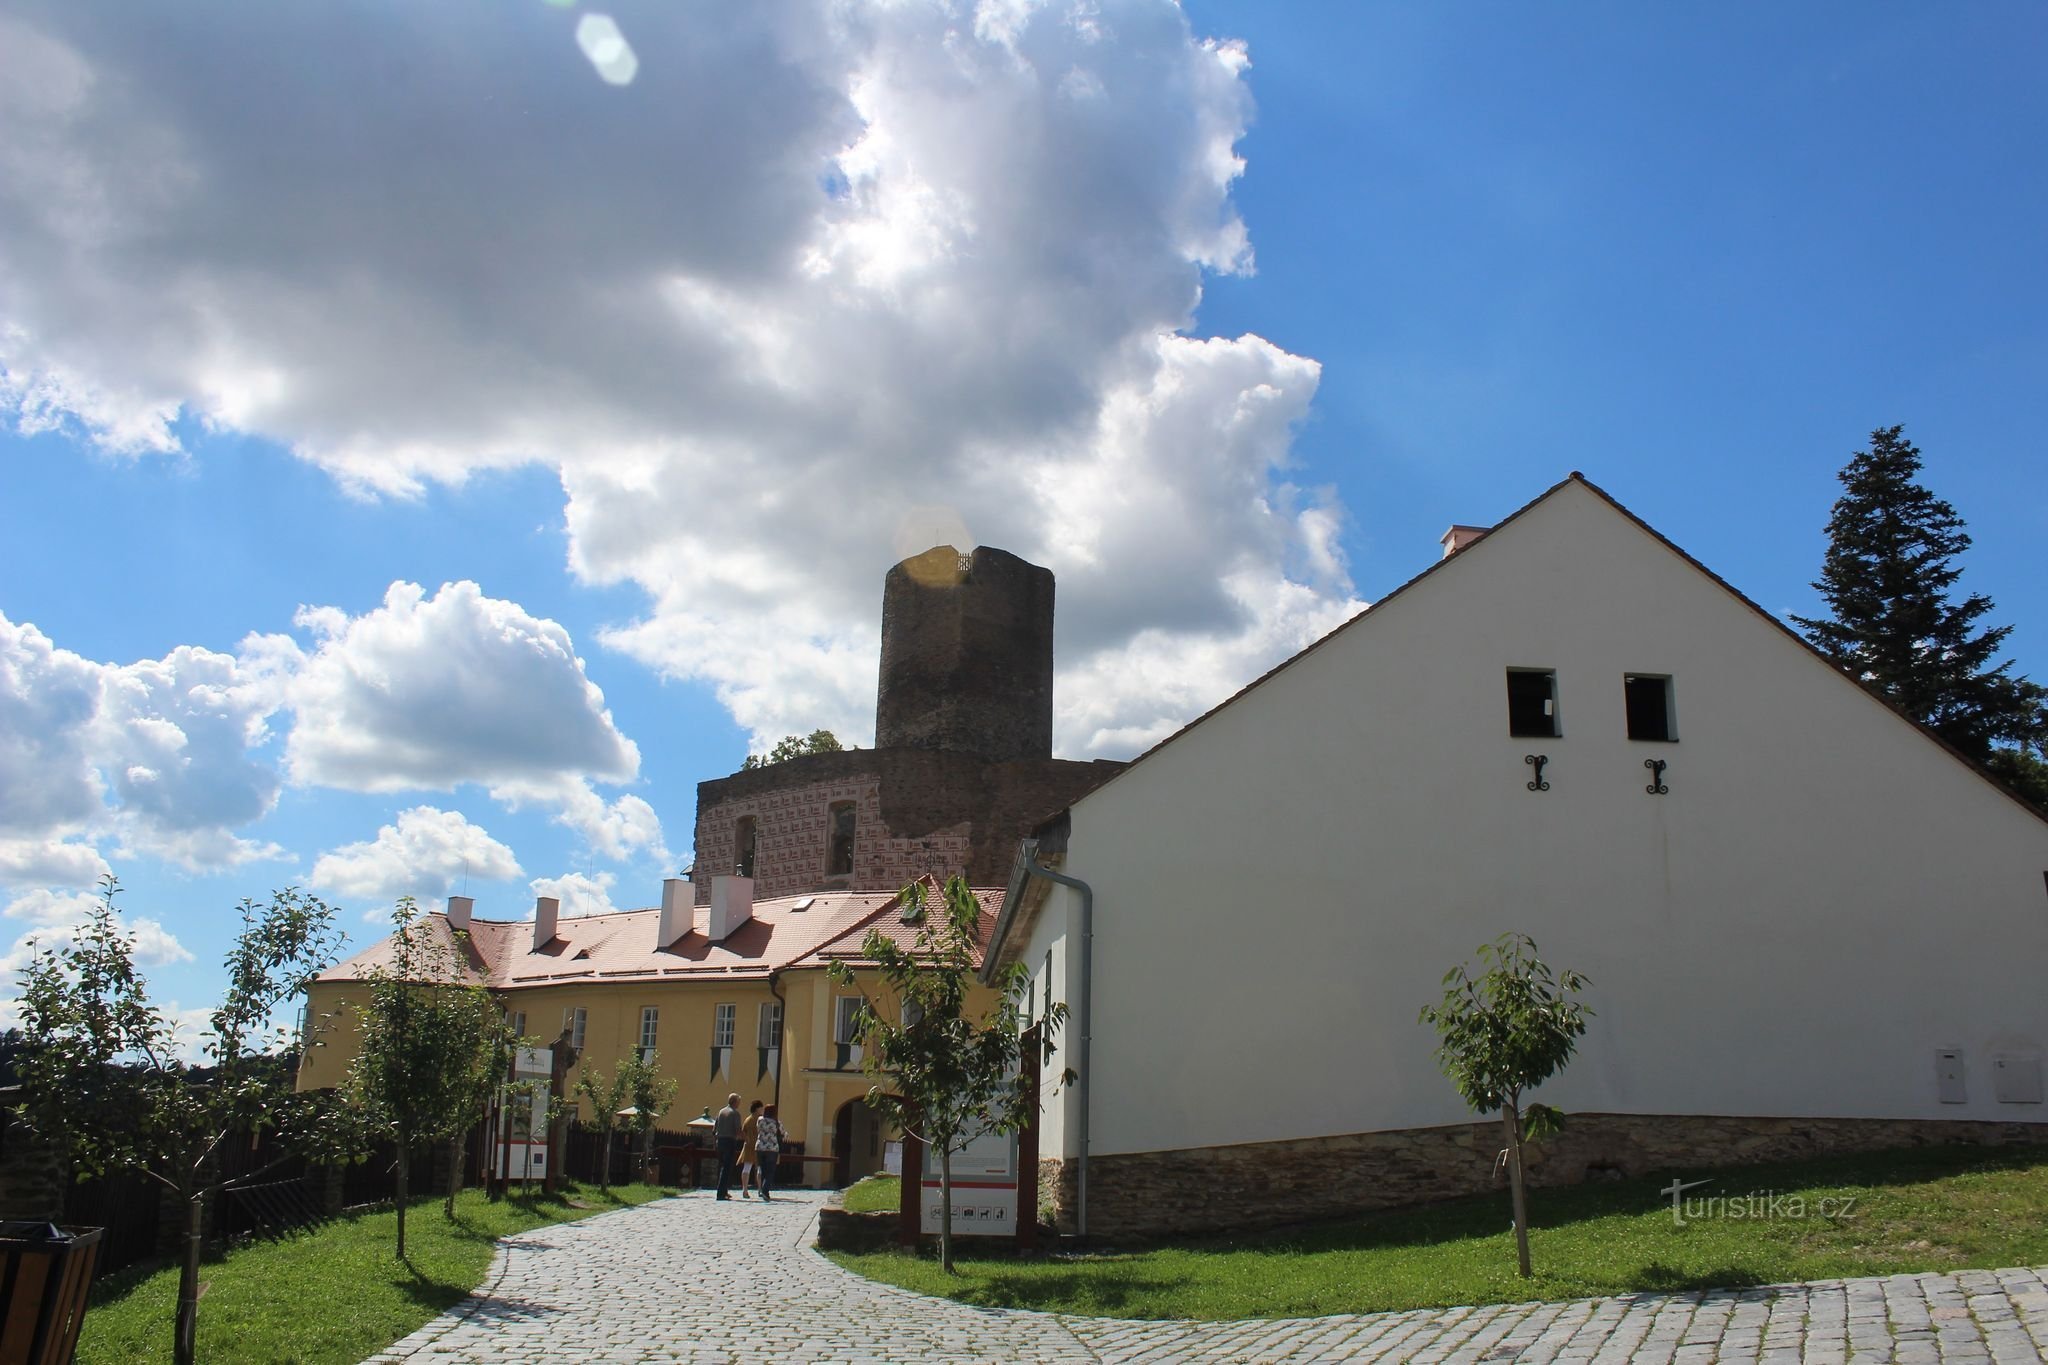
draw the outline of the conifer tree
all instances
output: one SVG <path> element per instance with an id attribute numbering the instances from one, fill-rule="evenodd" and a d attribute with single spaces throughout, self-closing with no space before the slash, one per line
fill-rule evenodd
<path id="1" fill-rule="evenodd" d="M 1940 735 L 1965 755 L 2007 774 L 2048 735 L 2048 690 L 2012 673 L 2012 660 L 1996 658 L 2013 627 L 1982 623 L 1994 603 L 1980 592 L 1954 602 L 1950 596 L 1962 573 L 1953 561 L 1972 544 L 1954 507 L 1919 484 L 1921 453 L 1896 426 L 1871 432 L 1869 449 L 1857 452 L 1837 476 L 1844 489 L 1828 523 L 1829 546 L 1817 587 L 1833 611 L 1829 619 L 1792 618 L 1814 646 L 1873 692 Z"/>

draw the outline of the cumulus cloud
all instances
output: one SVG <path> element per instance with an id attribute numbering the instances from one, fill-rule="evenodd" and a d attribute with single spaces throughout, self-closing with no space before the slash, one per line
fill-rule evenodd
<path id="1" fill-rule="evenodd" d="M 122 851 L 149 853 L 195 868 L 224 866 L 278 854 L 277 846 L 245 839 L 233 831 L 262 818 L 274 805 L 282 783 L 273 764 L 257 753 L 270 736 L 266 721 L 280 702 L 282 656 L 275 638 L 252 637 L 233 655 L 182 645 L 162 658 L 122 665 L 94 662 L 57 646 L 35 626 L 0 617 L 0 882 L 62 886 L 89 883 L 107 868 L 90 839 L 112 836 Z"/>
<path id="2" fill-rule="evenodd" d="M 522 875 L 514 852 L 460 813 L 422 805 L 399 813 L 394 824 L 383 825 L 372 840 L 345 845 L 320 855 L 309 877 L 313 885 L 343 898 L 387 905 L 408 894 L 423 904 L 445 899 L 465 877 L 485 882 L 500 881 Z"/>
<path id="3" fill-rule="evenodd" d="M 283 763 L 293 783 L 370 792 L 447 791 L 465 783 L 483 786 L 508 806 L 540 805 L 605 857 L 668 856 L 653 808 L 638 794 L 601 795 L 592 784 L 629 782 L 638 772 L 638 748 L 617 729 L 564 628 L 465 582 L 445 585 L 435 595 L 404 582 L 392 584 L 380 606 L 355 618 L 331 607 L 301 609 L 296 623 L 310 635 L 310 647 L 288 635 L 250 634 L 231 655 L 183 645 L 159 659 L 119 665 L 92 661 L 57 646 L 35 626 L 0 618 L 0 885 L 81 886 L 108 870 L 97 843 L 110 839 L 121 856 L 148 855 L 203 870 L 285 855 L 278 845 L 239 833 L 271 813 L 285 780 L 271 746 L 274 722 L 288 726 Z"/>
<path id="4" fill-rule="evenodd" d="M 0 984 L 11 984 L 11 977 L 29 964 L 35 951 L 55 949 L 74 940 L 100 898 L 88 893 L 61 894 L 43 890 L 32 890 L 14 898 L 2 913 L 6 918 L 28 922 L 0 962 Z M 192 955 L 156 918 L 123 916 L 119 918 L 120 928 L 135 939 L 134 959 L 139 966 L 155 966 L 192 960 Z"/>
<path id="5" fill-rule="evenodd" d="M 533 879 L 529 886 L 537 897 L 553 897 L 559 899 L 563 916 L 578 916 L 610 913 L 617 909 L 608 895 L 616 880 L 614 874 L 602 872 L 592 876 L 576 873 L 566 873 L 558 877 Z"/>
<path id="6" fill-rule="evenodd" d="M 380 607 L 354 619 L 332 609 L 302 609 L 297 621 L 318 636 L 318 645 L 298 669 L 289 693 L 296 720 L 287 745 L 288 766 L 296 782 L 373 792 L 544 783 L 572 774 L 616 782 L 635 777 L 640 759 L 635 745 L 617 730 L 565 629 L 553 621 L 533 617 L 515 603 L 485 596 L 473 581 L 447 584 L 429 598 L 418 584 L 392 583 Z"/>
<path id="7" fill-rule="evenodd" d="M 638 584 L 649 607 L 604 638 L 667 675 L 708 682 L 759 742 L 826 724 L 855 740 L 870 734 L 880 585 L 902 523 L 941 503 L 972 537 L 1043 561 L 1060 574 L 1061 748 L 1099 754 L 1226 693 L 1321 623 L 1356 608 L 1333 537 L 1343 509 L 1287 481 L 1286 447 L 1319 381 L 1316 365 L 1254 336 L 1201 340 L 1192 334 L 1204 273 L 1250 270 L 1250 239 L 1230 197 L 1250 107 L 1243 47 L 1197 36 L 1171 0 L 996 0 L 655 7 L 617 20 L 637 64 L 630 84 L 606 84 L 575 45 L 575 11 L 469 2 L 385 7 L 342 23 L 318 8 L 188 0 L 141 27 L 95 7 L 25 0 L 0 38 L 0 390 L 21 425 L 62 425 L 138 458 L 177 449 L 176 417 L 274 438 L 364 495 L 408 496 L 488 467 L 544 462 L 562 479 L 573 570 L 591 582 Z M 371 784 L 377 768 L 339 739 L 300 750 L 312 769 Z M 1172 700 L 1113 666 L 1131 652 L 1185 660 Z"/>

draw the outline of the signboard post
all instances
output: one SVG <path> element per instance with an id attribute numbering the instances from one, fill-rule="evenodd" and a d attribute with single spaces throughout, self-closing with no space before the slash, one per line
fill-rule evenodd
<path id="1" fill-rule="evenodd" d="M 1040 1032 L 1035 1028 L 1025 1031 L 1022 1041 L 1022 1070 L 1027 1082 L 1026 1125 L 1017 1134 L 976 1134 L 952 1158 L 952 1231 L 955 1236 L 1009 1236 L 1025 1249 L 1036 1245 L 1039 1135 Z M 914 1132 L 906 1131 L 901 1142 L 901 1191 L 898 1241 L 914 1246 L 924 1234 L 937 1234 L 943 1214 L 943 1193 L 938 1159 Z"/>
<path id="2" fill-rule="evenodd" d="M 553 1070 L 552 1054 L 548 1048 L 515 1048 L 509 1083 L 500 1096 L 496 1169 L 499 1181 L 546 1179 L 548 1171 L 548 1137 L 546 1129 L 547 1089 Z"/>

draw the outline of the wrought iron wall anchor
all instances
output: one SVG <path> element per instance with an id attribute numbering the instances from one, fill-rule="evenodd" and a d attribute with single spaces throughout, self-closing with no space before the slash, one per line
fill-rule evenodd
<path id="1" fill-rule="evenodd" d="M 1525 764 L 1534 767 L 1534 778 L 1526 784 L 1529 791 L 1548 791 L 1551 785 L 1543 777 L 1544 769 L 1549 760 L 1547 755 L 1531 754 L 1525 756 Z"/>
<path id="2" fill-rule="evenodd" d="M 1663 782 L 1663 773 L 1668 765 L 1665 759 L 1645 759 L 1643 766 L 1653 772 L 1653 781 L 1644 788 L 1648 794 L 1667 794 L 1669 789 Z"/>

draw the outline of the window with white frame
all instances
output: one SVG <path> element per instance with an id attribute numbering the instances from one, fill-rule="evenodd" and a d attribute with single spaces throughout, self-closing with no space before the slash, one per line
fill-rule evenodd
<path id="1" fill-rule="evenodd" d="M 850 1045 L 858 1042 L 858 1017 L 863 999 L 858 996 L 839 996 L 835 1003 L 834 1043 L 841 1045 Z"/>
<path id="2" fill-rule="evenodd" d="M 734 1046 L 737 1006 L 732 1003 L 718 1003 L 715 1008 L 713 1047 L 728 1048 Z"/>
<path id="3" fill-rule="evenodd" d="M 835 1067 L 841 1070 L 860 1065 L 863 1049 L 859 1042 L 859 1023 L 864 1002 L 861 996 L 836 997 L 834 1023 Z"/>
<path id="4" fill-rule="evenodd" d="M 563 1026 L 570 1036 L 570 1045 L 580 1050 L 584 1045 L 586 1032 L 587 1014 L 585 1007 L 573 1006 L 565 1008 Z"/>
<path id="5" fill-rule="evenodd" d="M 527 1034 L 526 1022 L 527 1018 L 525 1011 L 513 1011 L 507 1016 L 511 1031 L 516 1038 L 524 1038 Z"/>
<path id="6" fill-rule="evenodd" d="M 759 1005 L 757 1028 L 757 1046 L 764 1049 L 779 1048 L 782 1022 L 782 1004 L 777 1001 L 765 1001 Z"/>
<path id="7" fill-rule="evenodd" d="M 639 1046 L 642 1050 L 652 1049 L 657 1046 L 658 1023 L 658 1008 L 653 1006 L 643 1007 L 640 1015 Z"/>

